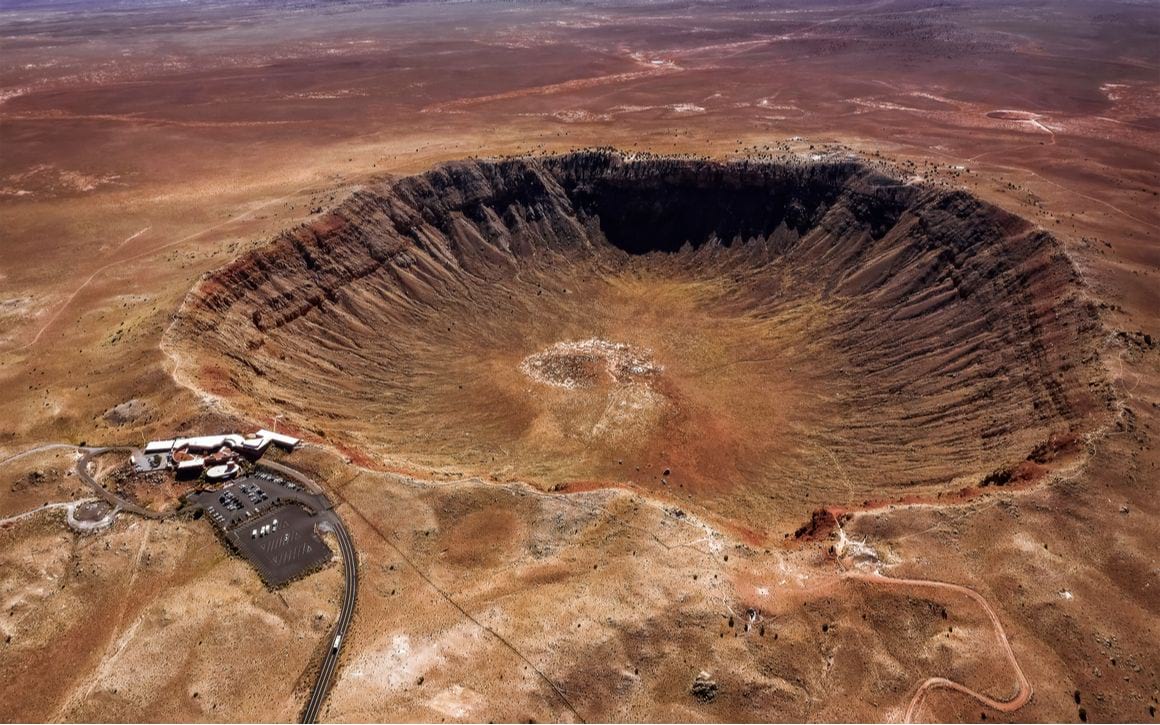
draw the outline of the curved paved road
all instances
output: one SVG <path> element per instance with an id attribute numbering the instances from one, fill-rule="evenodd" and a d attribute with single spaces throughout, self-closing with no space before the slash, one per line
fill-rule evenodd
<path id="1" fill-rule="evenodd" d="M 47 503 L 32 509 L 3 518 L 0 518 L 0 527 L 31 517 L 43 511 L 73 507 L 79 504 L 96 501 L 96 499 L 91 498 L 87 499 L 81 499 L 74 501 Z"/>
<path id="2" fill-rule="evenodd" d="M 266 460 L 264 459 L 255 465 L 259 468 L 266 468 L 282 474 L 293 479 L 303 486 L 312 493 L 317 494 L 324 494 L 323 490 L 314 480 L 297 470 L 285 464 L 272 460 Z"/>
<path id="3" fill-rule="evenodd" d="M 319 512 L 332 527 L 337 537 L 343 560 L 345 585 L 342 603 L 337 622 L 328 642 L 329 646 L 302 716 L 302 723 L 314 723 L 326 696 L 340 657 L 342 643 L 353 618 L 358 586 L 357 555 L 351 539 L 341 519 L 333 510 Z M 0 465 L 42 451 L 60 448 L 70 448 L 82 452 L 76 464 L 76 471 L 80 479 L 113 508 L 113 513 L 124 511 L 152 519 L 163 519 L 172 516 L 173 512 L 162 513 L 146 509 L 115 495 L 99 484 L 89 472 L 89 465 L 93 457 L 108 452 L 116 451 L 139 455 L 140 449 L 124 446 L 96 447 L 82 447 L 69 444 L 58 443 L 39 446 L 0 459 Z M 293 478 L 310 490 L 324 496 L 322 488 L 309 477 L 289 466 L 272 461 L 263 461 L 261 465 Z M 11 518 L 15 520 L 40 511 L 42 507 Z M 57 504 L 54 506 L 67 506 L 71 504 Z"/>
<path id="4" fill-rule="evenodd" d="M 338 515 L 331 511 L 328 516 L 334 528 L 343 557 L 345 587 L 342 604 L 337 622 L 329 641 L 329 646 L 320 669 L 317 680 L 312 690 L 301 720 L 304 723 L 314 723 L 324 701 L 341 652 L 341 645 L 352 619 L 357 595 L 358 576 L 356 552 L 350 537 Z"/>
<path id="5" fill-rule="evenodd" d="M 137 505 L 112 493 L 99 484 L 90 474 L 88 468 L 92 457 L 104 453 L 112 451 L 132 452 L 138 450 L 131 447 L 106 447 L 102 448 L 79 448 L 83 453 L 77 462 L 76 469 L 78 476 L 99 496 L 112 506 L 128 512 L 152 519 L 163 519 L 172 516 L 174 512 L 159 512 L 150 510 Z"/>

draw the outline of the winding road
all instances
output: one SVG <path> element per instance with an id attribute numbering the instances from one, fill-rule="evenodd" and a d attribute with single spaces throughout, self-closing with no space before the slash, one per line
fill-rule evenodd
<path id="1" fill-rule="evenodd" d="M 341 551 L 344 569 L 344 590 L 342 603 L 336 625 L 328 642 L 329 646 L 302 717 L 302 723 L 314 723 L 326 696 L 340 656 L 342 641 L 353 618 L 358 585 L 357 555 L 351 539 L 341 519 L 334 511 L 330 510 L 320 514 L 324 519 L 324 524 L 334 530 Z M 76 468 L 78 474 L 85 483 L 103 499 L 118 509 L 153 519 L 163 519 L 174 514 L 150 511 L 114 495 L 93 479 L 88 469 L 91 457 L 111 451 L 138 453 L 138 449 L 130 447 L 107 447 L 103 448 L 84 448 Z M 264 461 L 261 465 L 292 478 L 313 491 L 322 494 L 322 489 L 316 482 L 290 466 L 272 461 Z"/>
<path id="2" fill-rule="evenodd" d="M 358 587 L 358 565 L 357 554 L 350 535 L 338 514 L 330 509 L 319 513 L 323 527 L 335 532 L 343 561 L 344 583 L 343 598 L 336 624 L 327 643 L 328 647 L 302 716 L 302 723 L 314 723 L 326 697 L 340 657 L 343 640 L 353 619 Z M 174 512 L 157 512 L 142 507 L 118 496 L 101 485 L 90 473 L 89 466 L 95 456 L 111 452 L 122 452 L 137 456 L 141 455 L 140 449 L 128 446 L 86 447 L 63 443 L 52 443 L 38 446 L 10 455 L 0 460 L 1 465 L 41 452 L 56 449 L 71 449 L 80 452 L 75 469 L 78 476 L 94 493 L 111 506 L 110 513 L 98 522 L 75 522 L 80 530 L 94 530 L 105 527 L 118 512 L 128 512 L 153 520 L 171 517 Z M 315 493 L 322 496 L 326 506 L 331 506 L 322 488 L 308 476 L 289 466 L 273 461 L 264 461 L 261 465 L 293 479 Z M 77 501 L 47 504 L 0 520 L 0 525 L 7 525 L 44 511 L 59 508 L 67 508 L 71 525 L 75 506 L 97 499 L 82 499 Z"/>
<path id="3" fill-rule="evenodd" d="M 171 514 L 152 511 L 139 506 L 110 492 L 98 483 L 89 472 L 89 465 L 93 457 L 111 451 L 121 451 L 139 454 L 141 450 L 131 447 L 114 446 L 110 447 L 87 447 L 64 443 L 51 443 L 37 446 L 17 453 L 0 460 L 0 466 L 37 453 L 59 449 L 68 449 L 81 452 L 76 464 L 77 475 L 95 494 L 110 505 L 114 516 L 122 510 L 152 519 L 164 519 Z M 98 526 L 76 521 L 70 508 L 69 513 L 70 526 L 80 531 L 102 529 L 112 518 L 102 519 Z M 88 500 L 51 504 L 25 513 L 10 520 L 31 515 L 45 508 L 64 507 L 88 501 Z"/>
<path id="4" fill-rule="evenodd" d="M 999 712 L 1012 713 L 1023 707 L 1032 697 L 1033 689 L 1021 667 L 997 614 L 984 597 L 969 587 L 935 580 L 896 578 L 876 572 L 846 570 L 840 577 L 879 586 L 936 589 L 966 596 L 979 606 L 990 620 L 1003 653 L 1017 676 L 1017 692 L 1008 700 L 997 700 L 956 681 L 941 677 L 928 677 L 919 684 L 906 708 L 904 722 L 913 722 L 918 710 L 930 692 L 939 689 L 955 691 Z M 335 533 L 343 561 L 344 589 L 340 610 L 316 679 L 302 714 L 301 723 L 315 723 L 327 696 L 341 655 L 342 647 L 353 618 L 358 588 L 358 559 L 350 535 L 338 514 L 330 509 L 320 512 L 321 526 Z M 88 471 L 92 457 L 111 451 L 138 452 L 133 447 L 111 447 L 91 448 L 60 444 L 47 444 L 12 455 L 0 461 L 4 464 L 36 452 L 58 448 L 72 448 L 81 452 L 76 465 L 77 474 L 94 492 L 113 507 L 113 516 L 118 511 L 125 511 L 153 519 L 161 519 L 173 515 L 145 509 L 117 496 L 100 485 Z M 262 466 L 292 478 L 316 493 L 323 494 L 322 488 L 308 476 L 289 466 L 272 461 L 263 461 Z M 43 506 L 0 521 L 6 524 L 51 508 L 70 507 L 91 499 Z"/>
<path id="5" fill-rule="evenodd" d="M 0 466 L 16 460 L 41 452 L 58 449 L 63 449 L 84 450 L 83 448 L 69 443 L 50 443 L 33 447 L 8 456 L 0 460 Z"/>
<path id="6" fill-rule="evenodd" d="M 41 512 L 58 509 L 68 509 L 76 506 L 80 504 L 92 502 L 97 499 L 88 498 L 90 499 L 81 499 L 74 501 L 46 503 L 33 509 L 0 519 L 0 527 L 32 517 Z"/>
<path id="7" fill-rule="evenodd" d="M 100 485 L 90 474 L 88 468 L 92 457 L 111 451 L 119 451 L 131 453 L 139 450 L 131 447 L 106 447 L 102 448 L 79 448 L 83 453 L 77 462 L 76 469 L 78 476 L 99 496 L 115 508 L 151 519 L 163 519 L 172 516 L 172 512 L 158 512 L 147 509 L 117 496 Z"/>
<path id="8" fill-rule="evenodd" d="M 870 574 L 858 572 L 847 572 L 843 577 L 877 585 L 939 589 L 965 595 L 981 607 L 990 619 L 1006 657 L 1014 670 L 1018 681 L 1018 692 L 1010 700 L 997 700 L 955 681 L 940 677 L 929 677 L 919 685 L 906 710 L 904 722 L 914 722 L 915 713 L 929 691 L 937 689 L 949 689 L 971 697 L 982 704 L 1003 713 L 1011 713 L 1023 707 L 1031 698 L 1033 690 L 1016 657 L 997 614 L 984 597 L 969 587 L 933 580 L 894 578 L 879 574 Z"/>
<path id="9" fill-rule="evenodd" d="M 358 581 L 357 555 L 352 540 L 341 519 L 333 510 L 320 512 L 324 525 L 333 530 L 338 541 L 343 561 L 345 583 L 342 603 L 336 624 L 328 642 L 329 646 L 302 716 L 302 723 L 311 723 L 315 721 L 328 692 L 331 681 L 339 660 L 342 641 L 352 621 L 357 597 Z M 103 448 L 84 448 L 76 468 L 78 476 L 103 499 L 118 509 L 153 519 L 163 519 L 174 514 L 157 512 L 142 508 L 111 493 L 93 479 L 88 469 L 91 457 L 111 451 L 119 451 L 134 454 L 140 453 L 139 449 L 128 447 L 107 447 Z M 289 466 L 272 461 L 263 461 L 261 466 L 270 469 L 294 479 L 311 491 L 324 495 L 321 487 L 309 477 Z"/>
<path id="10" fill-rule="evenodd" d="M 324 701 L 341 653 L 341 644 L 353 617 L 357 594 L 358 581 L 357 556 L 349 534 L 338 515 L 331 510 L 328 522 L 334 529 L 343 557 L 345 587 L 342 604 L 336 625 L 329 640 L 329 647 L 324 658 L 316 681 L 302 716 L 301 723 L 314 723 Z"/>

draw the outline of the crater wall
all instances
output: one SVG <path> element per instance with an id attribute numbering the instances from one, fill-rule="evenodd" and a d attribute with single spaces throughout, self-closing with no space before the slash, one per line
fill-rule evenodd
<path id="1" fill-rule="evenodd" d="M 621 485 L 641 486 L 764 532 L 788 531 L 819 505 L 852 506 L 907 497 L 955 495 L 965 488 L 1031 482 L 1069 454 L 1106 413 L 1108 391 L 1098 367 L 1099 322 L 1060 243 L 1038 227 L 963 193 L 904 183 L 851 160 L 788 164 L 629 158 L 610 151 L 544 158 L 456 162 L 362 191 L 334 210 L 209 275 L 191 292 L 166 340 L 182 379 L 257 417 L 276 415 L 367 463 L 527 481 L 545 488 Z M 648 375 L 605 375 L 595 352 L 623 349 L 656 366 Z M 584 384 L 549 384 L 528 373 L 530 359 L 549 373 Z"/>

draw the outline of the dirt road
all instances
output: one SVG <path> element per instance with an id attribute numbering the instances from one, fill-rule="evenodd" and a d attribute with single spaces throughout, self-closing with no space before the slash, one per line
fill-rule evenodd
<path id="1" fill-rule="evenodd" d="M 847 572 L 843 577 L 876 585 L 933 589 L 965 595 L 981 607 L 991 621 L 1002 649 L 1015 672 L 1018 683 L 1018 692 L 1009 700 L 997 700 L 955 681 L 940 677 L 929 677 L 920 684 L 906 710 L 905 722 L 913 722 L 917 710 L 929 692 L 938 689 L 949 689 L 966 695 L 986 706 L 1005 713 L 1017 711 L 1030 700 L 1033 690 L 1016 657 L 997 614 L 984 597 L 974 590 L 964 586 L 933 580 L 892 578 L 879 574 L 869 574 L 861 572 Z"/>

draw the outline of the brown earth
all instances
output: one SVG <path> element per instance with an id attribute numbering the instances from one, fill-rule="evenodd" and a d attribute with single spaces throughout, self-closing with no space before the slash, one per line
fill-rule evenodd
<path id="1" fill-rule="evenodd" d="M 281 413 L 288 423 L 332 444 L 363 450 L 389 466 L 401 463 L 535 483 L 546 491 L 580 479 L 652 489 L 768 534 L 792 531 L 819 501 L 849 507 L 882 496 L 927 495 L 990 482 L 996 462 L 1024 462 L 1053 436 L 1083 434 L 1099 425 L 1112 398 L 1096 363 L 1101 335 L 1096 309 L 1057 240 L 1017 218 L 962 194 L 902 183 L 856 163 L 722 165 L 663 158 L 633 161 L 616 154 L 583 154 L 532 161 L 456 164 L 360 193 L 309 225 L 209 276 L 191 293 L 165 343 L 182 382 L 227 381 L 210 389 L 240 411 L 263 419 Z M 602 383 L 589 369 L 576 372 L 586 384 L 537 379 L 522 362 L 555 345 L 574 345 L 573 355 L 626 354 Z"/>
<path id="2" fill-rule="evenodd" d="M 206 5 L 5 6 L 0 80 L 0 518 L 85 496 L 66 448 L 7 459 L 43 443 L 135 444 L 148 437 L 291 422 L 318 447 L 291 456 L 333 492 L 361 555 L 358 609 L 324 720 L 900 720 L 922 680 L 941 675 L 1001 701 L 1017 696 L 1017 678 L 985 613 L 962 593 L 849 579 L 853 567 L 969 586 L 993 607 L 1033 691 L 1023 707 L 1003 714 L 959 692 L 929 690 L 916 714 L 927 720 L 1153 721 L 1160 696 L 1156 424 L 1158 389 L 1160 28 L 1152 5 L 1113 1 L 935 4 L 899 0 L 870 3 L 661 5 L 442 4 Z M 52 509 L 0 526 L 0 718 L 7 720 L 293 720 L 300 711 L 342 588 L 336 566 L 270 594 L 249 567 L 217 545 L 207 521 L 147 521 L 122 514 L 106 531 L 81 537 Z M 911 305 L 889 281 L 879 298 L 862 288 L 838 306 L 841 266 L 803 253 L 771 255 L 769 239 L 638 256 L 653 234 L 609 235 L 607 225 L 582 230 L 583 250 L 552 247 L 552 266 L 513 253 L 455 262 L 418 254 L 414 236 L 387 228 L 360 248 L 344 235 L 377 230 L 364 213 L 443 161 L 525 154 L 501 164 L 555 179 L 551 155 L 596 146 L 803 169 L 861 159 L 863 177 L 900 180 L 899 194 L 960 200 L 994 229 L 967 255 L 965 237 L 935 238 L 955 256 L 922 266 L 904 229 L 867 242 L 910 261 L 899 270 L 969 268 L 997 279 L 941 309 Z M 240 309 L 269 309 L 273 278 L 294 298 L 330 264 L 305 272 L 301 248 L 407 249 L 419 269 L 475 297 L 400 275 L 389 258 L 368 277 L 395 305 L 374 305 L 371 286 L 351 282 L 347 308 L 327 302 L 260 334 Z M 613 396 L 659 411 L 616 443 L 589 435 Z M 506 233 L 475 218 L 439 228 L 451 204 L 420 224 L 433 250 L 475 230 L 492 243 Z M 250 274 L 255 286 L 221 309 L 188 315 L 223 270 Z M 947 338 L 979 364 L 960 370 L 913 354 L 925 333 L 932 351 Z M 828 203 L 802 208 L 846 213 L 849 244 L 869 218 L 854 206 Z M 739 359 L 759 332 L 764 366 L 696 367 Z M 544 217 L 558 221 L 585 208 L 574 192 Z M 813 539 L 780 543 L 823 508 Z M 854 324 L 859 311 L 884 330 L 876 347 Z M 660 370 L 625 374 L 611 359 L 644 359 Z M 355 312 L 375 323 L 378 334 L 353 338 Z M 983 314 L 993 330 L 973 335 L 960 323 Z M 397 364 L 426 359 L 410 387 Z M 275 241 L 267 270 L 248 255 Z M 370 380 L 366 400 L 355 397 L 350 375 Z M 789 270 L 811 290 L 782 285 Z M 203 324 L 198 348 L 186 324 Z M 312 325 L 329 312 L 341 326 Z M 457 164 L 472 176 L 491 165 Z"/>

